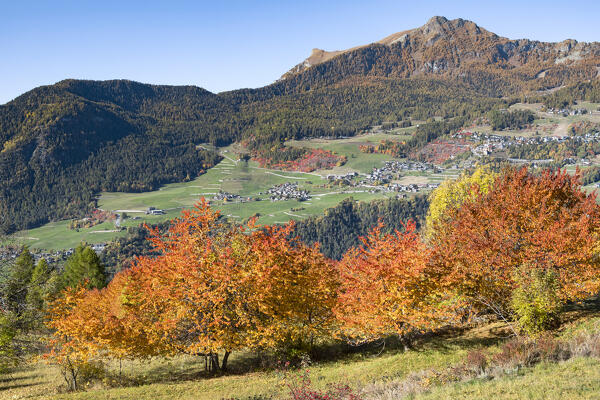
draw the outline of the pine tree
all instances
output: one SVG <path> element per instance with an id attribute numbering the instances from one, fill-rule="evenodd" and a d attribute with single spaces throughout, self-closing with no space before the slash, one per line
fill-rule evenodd
<path id="1" fill-rule="evenodd" d="M 80 244 L 66 262 L 62 278 L 62 287 L 68 287 L 75 288 L 83 283 L 88 288 L 102 288 L 106 286 L 106 279 L 105 268 L 95 251 L 88 246 Z"/>
<path id="2" fill-rule="evenodd" d="M 50 268 L 45 259 L 41 259 L 36 265 L 32 273 L 28 291 L 26 297 L 27 313 L 32 326 L 41 326 L 43 317 L 42 313 L 44 309 L 48 290 L 47 285 L 50 278 Z"/>
<path id="3" fill-rule="evenodd" d="M 26 246 L 13 265 L 8 278 L 4 295 L 6 304 L 8 310 L 13 312 L 18 315 L 22 314 L 25 310 L 27 293 L 34 267 L 34 259 Z"/>

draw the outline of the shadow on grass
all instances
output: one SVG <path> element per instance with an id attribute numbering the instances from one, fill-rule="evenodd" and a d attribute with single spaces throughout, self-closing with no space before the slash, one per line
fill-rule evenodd
<path id="1" fill-rule="evenodd" d="M 10 385 L 4 386 L 0 386 L 0 392 L 12 389 L 17 389 L 22 388 L 36 386 L 40 384 L 38 383 L 22 383 L 20 384 Z"/>
<path id="2" fill-rule="evenodd" d="M 395 336 L 388 337 L 383 340 L 355 345 L 340 341 L 331 342 L 315 346 L 309 353 L 311 362 L 325 363 L 356 360 L 356 355 L 360 355 L 361 359 L 386 355 L 403 354 L 408 346 L 410 352 L 422 352 L 433 351 L 446 354 L 460 350 L 480 349 L 498 345 L 511 338 L 513 334 L 507 324 L 497 322 L 467 327 L 449 327 L 432 332 L 411 336 L 407 341 Z M 196 358 L 191 357 L 171 363 L 168 359 L 144 369 L 143 376 L 139 374 L 131 375 L 126 374 L 120 378 L 117 374 L 111 373 L 111 378 L 115 380 L 121 379 L 123 387 L 164 382 L 178 382 L 214 378 L 226 375 L 230 376 L 241 375 L 253 372 L 266 372 L 276 370 L 288 361 L 293 366 L 299 364 L 300 352 L 290 357 L 291 352 L 246 352 L 236 354 L 229 364 L 229 368 L 226 374 L 213 374 L 204 370 L 204 358 L 200 356 Z M 577 320 L 590 315 L 600 315 L 600 298 L 595 298 L 576 304 L 569 304 L 566 308 L 563 323 Z"/>
<path id="3" fill-rule="evenodd" d="M 510 335 L 506 326 L 500 324 L 496 326 L 486 326 L 481 335 L 472 333 L 476 328 L 447 328 L 425 334 L 413 335 L 408 342 L 396 336 L 387 337 L 383 340 L 355 345 L 340 341 L 317 345 L 308 353 L 311 362 L 326 363 L 356 360 L 356 355 L 360 355 L 362 359 L 370 357 L 374 358 L 384 355 L 391 355 L 405 353 L 407 343 L 410 352 L 436 351 L 445 354 L 457 351 L 457 349 L 474 349 L 492 346 L 506 340 Z M 262 372 L 275 371 L 289 361 L 292 366 L 300 364 L 300 352 L 291 357 L 290 352 L 249 352 L 235 354 L 234 358 L 230 361 L 228 371 L 224 374 L 214 374 L 204 370 L 204 358 L 200 356 L 196 358 L 191 357 L 175 362 L 171 362 L 167 359 L 144 369 L 143 375 L 138 373 L 133 375 L 125 374 L 121 377 L 113 372 L 109 375 L 112 380 L 120 382 L 122 386 L 133 386 L 145 384 L 188 381 L 195 380 L 217 378 L 224 375 L 231 376 L 242 375 L 252 372 Z"/>
<path id="4" fill-rule="evenodd" d="M 24 376 L 12 377 L 10 375 L 0 378 L 0 384 L 5 383 L 7 383 L 29 379 L 35 379 L 40 377 L 40 375 L 38 374 Z"/>
<path id="5" fill-rule="evenodd" d="M 561 319 L 561 324 L 573 322 L 577 320 L 583 318 L 590 316 L 600 316 L 600 296 L 593 296 L 595 297 L 576 303 L 570 303 L 565 306 L 564 312 Z"/>

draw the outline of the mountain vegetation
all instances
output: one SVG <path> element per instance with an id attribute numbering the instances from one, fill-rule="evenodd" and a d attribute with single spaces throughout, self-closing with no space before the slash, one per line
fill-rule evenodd
<path id="1" fill-rule="evenodd" d="M 329 258 L 339 260 L 349 249 L 361 245 L 360 237 L 365 236 L 381 222 L 383 226 L 381 232 L 390 233 L 396 230 L 404 231 L 404 221 L 412 220 L 418 228 L 422 225 L 429 205 L 428 198 L 424 194 L 406 199 L 395 199 L 377 200 L 367 203 L 354 201 L 350 198 L 343 201 L 335 207 L 325 210 L 324 215 L 309 218 L 295 223 L 294 228 L 294 234 L 303 242 L 309 244 L 318 243 L 320 251 Z"/>
<path id="2" fill-rule="evenodd" d="M 580 188 L 579 176 L 547 170 L 538 175 L 525 168 L 508 168 L 493 177 L 481 170 L 475 178 L 465 175 L 455 190 L 442 190 L 436 201 L 448 205 L 445 216 L 432 223 L 428 238 L 418 233 L 414 222 L 405 222 L 404 229 L 383 233 L 381 222 L 337 262 L 324 256 L 317 245 L 306 245 L 291 236 L 293 225 L 256 227 L 251 219 L 246 226 L 219 224 L 219 215 L 203 201 L 184 213 L 165 231 L 151 229 L 151 240 L 158 255 L 136 258 L 131 268 L 118 272 L 105 289 L 87 289 L 85 280 L 77 288 L 69 287 L 47 303 L 50 318 L 48 327 L 53 333 L 46 359 L 61 369 L 70 390 L 80 389 L 79 374 L 102 360 L 145 359 L 154 356 L 196 355 L 204 357 L 207 374 L 225 374 L 232 351 L 269 352 L 293 358 L 298 354 L 312 355 L 319 346 L 342 340 L 351 344 L 372 343 L 395 337 L 408 348 L 425 332 L 443 334 L 445 329 L 460 329 L 465 321 L 494 317 L 512 329 L 516 339 L 506 343 L 491 361 L 499 365 L 533 365 L 541 359 L 556 360 L 570 357 L 564 344 L 538 335 L 555 327 L 568 304 L 586 301 L 600 289 L 600 265 L 596 256 L 600 211 L 595 194 L 588 194 Z M 481 372 L 487 369 L 487 354 L 470 354 L 466 361 Z M 472 377 L 472 372 L 454 368 L 450 377 Z M 535 361 L 520 356 L 523 352 L 540 356 Z"/>
<path id="3" fill-rule="evenodd" d="M 469 21 L 435 17 L 422 27 L 393 35 L 377 43 L 331 54 L 319 51 L 318 63 L 310 59 L 273 84 L 257 89 L 243 89 L 217 94 L 192 86 L 173 87 L 142 84 L 128 81 L 87 81 L 65 80 L 54 85 L 37 88 L 0 107 L 0 231 L 7 232 L 38 226 L 52 220 L 82 217 L 96 207 L 96 194 L 101 191 L 151 191 L 165 183 L 192 179 L 217 163 L 221 156 L 196 145 L 203 143 L 223 145 L 241 140 L 255 158 L 267 159 L 273 164 L 283 164 L 303 157 L 306 150 L 283 148 L 285 140 L 325 136 L 350 136 L 380 123 L 441 117 L 451 121 L 449 128 L 454 129 L 493 110 L 506 108 L 513 100 L 531 92 L 568 85 L 550 96 L 549 104 L 571 102 L 576 98 L 593 99 L 597 90 L 597 78 L 600 49 L 599 44 L 570 41 L 551 43 L 501 38 Z M 447 125 L 428 125 L 431 132 L 418 133 L 408 146 L 418 147 L 440 135 Z"/>

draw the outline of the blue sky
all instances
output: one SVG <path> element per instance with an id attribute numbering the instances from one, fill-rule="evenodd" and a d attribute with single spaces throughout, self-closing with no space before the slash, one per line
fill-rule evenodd
<path id="1" fill-rule="evenodd" d="M 422 25 L 433 15 L 470 19 L 487 29 L 510 38 L 528 38 L 546 41 L 559 41 L 568 38 L 584 41 L 600 41 L 600 1 L 483 1 L 392 1 L 384 0 L 358 1 L 312 0 L 294 1 L 201 1 L 119 1 L 103 0 L 53 1 L 0 0 L 0 105 L 37 86 L 54 83 L 65 78 L 108 79 L 122 78 L 157 84 L 188 84 L 200 86 L 215 92 L 245 87 L 258 87 L 272 82 L 288 69 L 308 56 L 314 47 L 330 50 L 342 49 L 373 42 L 393 33 Z"/>

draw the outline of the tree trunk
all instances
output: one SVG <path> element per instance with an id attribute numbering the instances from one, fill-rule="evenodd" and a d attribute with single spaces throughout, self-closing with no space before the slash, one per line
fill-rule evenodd
<path id="1" fill-rule="evenodd" d="M 78 388 L 77 383 L 77 372 L 74 370 L 76 369 L 72 367 L 70 370 L 71 376 L 71 390 L 73 391 L 77 391 Z"/>
<path id="2" fill-rule="evenodd" d="M 219 364 L 219 360 L 218 353 L 210 353 L 209 356 L 209 360 L 210 364 L 209 368 L 211 373 L 215 374 L 219 372 L 220 368 Z"/>
<path id="3" fill-rule="evenodd" d="M 404 352 L 408 352 L 410 350 L 410 346 L 411 342 L 409 337 L 404 335 L 400 337 L 401 344 L 402 344 L 404 348 Z"/>
<path id="4" fill-rule="evenodd" d="M 224 354 L 222 361 L 221 370 L 221 372 L 226 372 L 227 370 L 227 366 L 228 358 L 230 354 L 230 351 L 226 351 Z"/>

